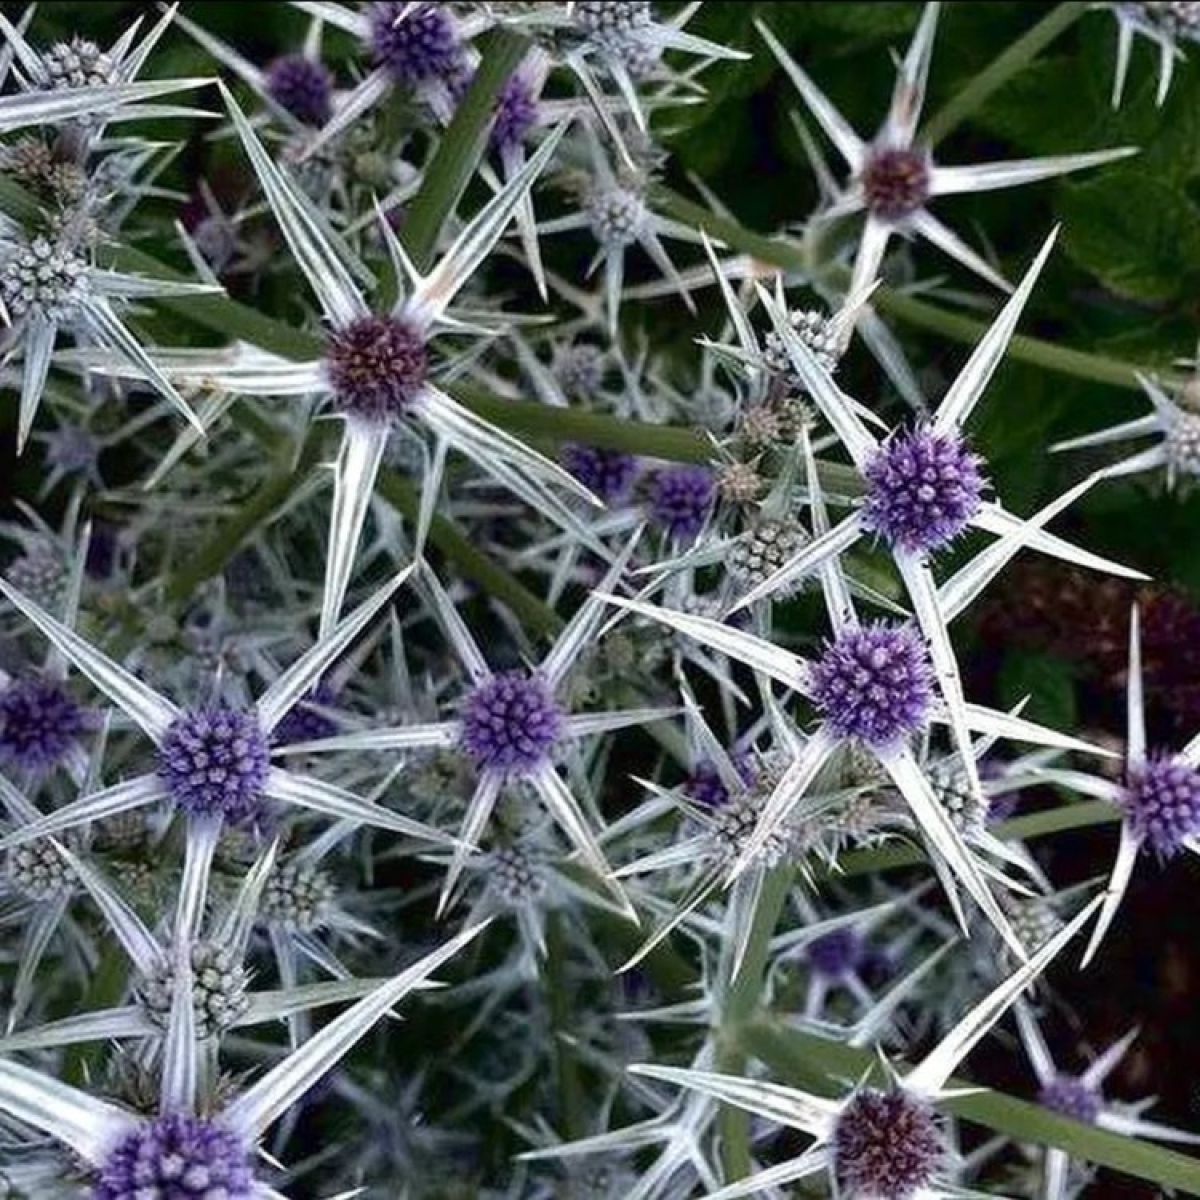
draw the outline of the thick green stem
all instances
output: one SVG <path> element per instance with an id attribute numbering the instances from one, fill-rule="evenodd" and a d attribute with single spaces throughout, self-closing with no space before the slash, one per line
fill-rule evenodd
<path id="1" fill-rule="evenodd" d="M 1040 21 L 1014 42 L 987 67 L 977 74 L 926 122 L 918 136 L 919 141 L 932 145 L 943 139 L 982 106 L 984 102 L 1027 65 L 1047 46 L 1092 6 L 1082 0 L 1070 0 L 1057 6 Z"/>
<path id="2" fill-rule="evenodd" d="M 746 1066 L 746 1052 L 740 1030 L 756 1015 L 760 1004 L 769 954 L 769 944 L 795 876 L 795 868 L 785 865 L 772 870 L 765 879 L 759 892 L 740 969 L 728 986 L 720 1014 L 720 1028 L 717 1032 L 715 1066 L 720 1073 L 741 1074 Z M 723 1104 L 718 1117 L 725 1182 L 746 1177 L 752 1169 L 749 1116 L 743 1109 Z M 744 878 L 743 887 L 750 881 Z"/>

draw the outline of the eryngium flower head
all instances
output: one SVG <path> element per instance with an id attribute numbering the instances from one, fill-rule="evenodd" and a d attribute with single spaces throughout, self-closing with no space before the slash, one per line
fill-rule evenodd
<path id="1" fill-rule="evenodd" d="M 580 30 L 590 37 L 599 39 L 622 38 L 634 31 L 651 23 L 653 16 L 650 0 L 580 0 L 573 7 L 572 14 Z"/>
<path id="2" fill-rule="evenodd" d="M 376 65 L 384 68 L 397 83 L 410 87 L 435 78 L 452 79 L 460 76 L 463 63 L 463 50 L 448 6 L 430 3 L 413 6 L 394 0 L 383 0 L 370 7 L 371 47 Z"/>
<path id="3" fill-rule="evenodd" d="M 538 103 L 533 87 L 528 78 L 517 72 L 507 80 L 498 97 L 495 117 L 490 136 L 492 146 L 499 152 L 521 146 L 536 123 L 538 115 Z"/>
<path id="4" fill-rule="evenodd" d="M 303 123 L 318 127 L 326 123 L 332 114 L 333 77 L 324 64 L 299 53 L 276 58 L 269 66 L 265 74 L 268 93 L 284 109 Z"/>
<path id="5" fill-rule="evenodd" d="M 191 816 L 221 816 L 232 822 L 244 822 L 256 816 L 270 767 L 269 748 L 256 716 L 251 711 L 220 705 L 183 712 L 168 729 L 158 750 L 158 773 L 175 803 Z"/>
<path id="6" fill-rule="evenodd" d="M 881 622 L 848 628 L 829 643 L 810 671 L 813 700 L 835 733 L 844 739 L 858 739 L 871 747 L 884 748 L 922 728 L 928 718 L 934 687 L 932 668 L 919 632 L 908 626 L 894 626 Z"/>
<path id="7" fill-rule="evenodd" d="M 1063 928 L 1063 922 L 1052 906 L 1039 896 L 1024 900 L 1011 900 L 1005 902 L 1006 911 L 1013 929 L 1019 941 L 1029 954 L 1035 953 Z"/>
<path id="8" fill-rule="evenodd" d="M 943 548 L 961 534 L 979 510 L 986 481 L 980 470 L 980 461 L 956 434 L 939 435 L 922 429 L 890 438 L 878 451 L 865 468 L 868 489 L 863 513 L 865 527 L 881 535 L 894 546 L 909 552 L 923 552 Z"/>
<path id="9" fill-rule="evenodd" d="M 613 186 L 605 189 L 594 191 L 588 196 L 586 210 L 592 232 L 597 241 L 604 247 L 620 247 L 632 245 L 638 238 L 645 222 L 647 211 L 643 196 L 637 191 L 619 186 Z"/>
<path id="10" fill-rule="evenodd" d="M 740 858 L 753 833 L 757 829 L 762 812 L 763 798 L 762 794 L 749 794 L 732 799 L 716 810 L 711 832 L 719 861 L 732 862 Z M 794 825 L 784 821 L 771 835 L 756 857 L 756 862 L 768 870 L 794 860 L 800 848 L 798 831 Z"/>
<path id="11" fill-rule="evenodd" d="M 92 1187 L 91 1200 L 251 1200 L 256 1193 L 249 1150 L 237 1136 L 217 1121 L 180 1114 L 167 1114 L 126 1133 L 109 1154 Z"/>
<path id="12" fill-rule="evenodd" d="M 898 1088 L 887 1092 L 864 1088 L 849 1101 L 837 1119 L 833 1137 L 833 1166 L 837 1184 L 846 1200 L 907 1200 L 930 1183 L 946 1155 L 946 1145 L 936 1111 L 925 1101 Z"/>
<path id="13" fill-rule="evenodd" d="M 789 322 L 796 334 L 830 375 L 835 372 L 840 358 L 839 337 L 828 316 L 818 310 L 797 310 L 789 312 Z M 796 373 L 782 338 L 777 331 L 771 330 L 764 336 L 762 360 L 771 373 L 785 380 L 793 391 L 802 391 L 803 387 Z"/>
<path id="14" fill-rule="evenodd" d="M 41 839 L 16 846 L 8 852 L 6 869 L 8 877 L 14 888 L 33 901 L 47 900 L 71 888 L 74 876 L 65 859 L 48 839 Z"/>
<path id="15" fill-rule="evenodd" d="M 332 879 L 326 872 L 314 866 L 301 863 L 284 863 L 277 865 L 267 880 L 260 905 L 261 918 L 266 922 L 294 932 L 310 932 L 322 925 L 333 902 L 335 891 Z"/>
<path id="16" fill-rule="evenodd" d="M 808 542 L 808 535 L 797 523 L 787 520 L 764 519 L 757 522 L 733 543 L 727 559 L 727 569 L 738 586 L 747 591 L 763 582 L 789 561 Z M 790 594 L 785 589 L 776 595 Z"/>
<path id="17" fill-rule="evenodd" d="M 1169 858 L 1176 854 L 1187 840 L 1200 832 L 1200 771 L 1183 760 L 1164 756 L 1151 759 L 1133 773 L 1127 781 L 1123 801 L 1133 832 L 1161 858 Z"/>
<path id="18" fill-rule="evenodd" d="M 844 927 L 829 932 L 817 938 L 807 946 L 805 953 L 808 964 L 814 971 L 830 980 L 840 980 L 856 970 L 863 958 L 865 947 L 862 937 L 852 927 Z"/>
<path id="19" fill-rule="evenodd" d="M 246 993 L 249 982 L 248 973 L 232 952 L 217 944 L 198 942 L 191 947 L 192 989 L 196 1034 L 202 1038 L 211 1037 L 231 1027 L 249 1008 L 249 999 Z M 163 958 L 154 971 L 141 981 L 137 995 L 144 1011 L 157 1024 L 165 1028 L 169 1021 L 174 991 L 174 965 L 169 958 Z"/>
<path id="20" fill-rule="evenodd" d="M 559 384 L 568 395 L 590 397 L 599 390 L 603 381 L 605 366 L 604 352 L 598 347 L 588 343 L 576 343 L 565 348 L 555 358 L 553 370 Z"/>
<path id="21" fill-rule="evenodd" d="M 89 728 L 88 714 L 72 697 L 61 683 L 37 676 L 14 679 L 0 694 L 0 763 L 34 771 L 45 771 L 60 764 L 77 741 Z"/>
<path id="22" fill-rule="evenodd" d="M 1053 1111 L 1084 1123 L 1094 1123 L 1102 1108 L 1102 1098 L 1099 1092 L 1076 1076 L 1058 1075 L 1041 1089 L 1038 1097 L 1039 1103 Z"/>
<path id="23" fill-rule="evenodd" d="M 39 236 L 8 258 L 0 269 L 0 297 L 13 320 L 34 314 L 56 322 L 66 321 L 76 315 L 88 291 L 87 265 L 83 258 L 71 249 L 56 245 L 47 238 Z"/>
<path id="24" fill-rule="evenodd" d="M 428 355 L 424 339 L 410 323 L 392 316 L 366 316 L 355 320 L 329 337 L 325 366 L 337 406 L 346 414 L 377 423 L 391 422 L 406 413 L 425 381 L 428 368 Z"/>
<path id="25" fill-rule="evenodd" d="M 921 149 L 882 147 L 871 151 L 861 171 L 860 182 L 867 208 L 874 214 L 886 220 L 900 221 L 922 207 L 930 196 L 930 164 L 928 154 Z"/>
<path id="26" fill-rule="evenodd" d="M 711 470 L 701 466 L 682 465 L 664 469 L 655 473 L 649 488 L 649 513 L 651 520 L 673 538 L 689 541 L 697 536 L 708 519 L 715 496 L 715 482 Z"/>
<path id="27" fill-rule="evenodd" d="M 310 741 L 315 741 L 334 736 L 339 731 L 336 723 L 319 708 L 334 703 L 335 697 L 329 686 L 321 685 L 312 694 L 309 701 L 299 700 L 282 718 L 272 734 L 272 744 L 281 746 Z"/>
<path id="28" fill-rule="evenodd" d="M 529 773 L 545 762 L 563 730 L 564 714 L 545 679 L 519 670 L 492 675 L 479 684 L 467 698 L 462 717 L 462 744 L 477 768 L 518 774 Z"/>
<path id="29" fill-rule="evenodd" d="M 56 43 L 42 55 L 42 63 L 47 75 L 45 87 L 51 89 L 106 86 L 117 82 L 117 69 L 112 57 L 93 42 L 76 36 L 67 42 Z"/>
<path id="30" fill-rule="evenodd" d="M 593 447 L 579 443 L 571 443 L 564 446 L 562 452 L 562 461 L 567 470 L 596 496 L 607 503 L 611 503 L 622 498 L 629 492 L 637 472 L 637 463 L 634 456 L 623 451 Z"/>
<path id="31" fill-rule="evenodd" d="M 964 773 L 959 769 L 939 764 L 928 771 L 927 776 L 930 786 L 955 827 L 961 832 L 968 835 L 982 832 L 986 824 L 990 810 L 986 805 L 980 805 L 970 789 Z"/>

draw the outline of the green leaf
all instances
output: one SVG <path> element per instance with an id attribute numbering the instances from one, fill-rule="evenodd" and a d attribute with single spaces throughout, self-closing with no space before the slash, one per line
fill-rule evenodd
<path id="1" fill-rule="evenodd" d="M 1028 704 L 1022 714 L 1028 718 L 1056 729 L 1073 729 L 1078 724 L 1078 708 L 1074 678 L 1070 664 L 1049 654 L 1011 650 L 1006 653 L 999 675 L 998 686 L 1001 706 L 1008 709 L 1028 698 Z"/>

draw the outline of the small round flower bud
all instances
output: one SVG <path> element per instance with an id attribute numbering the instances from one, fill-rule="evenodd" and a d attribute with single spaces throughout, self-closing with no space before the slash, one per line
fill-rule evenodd
<path id="1" fill-rule="evenodd" d="M 241 1139 L 218 1121 L 181 1114 L 169 1114 L 141 1124 L 122 1137 L 107 1156 L 92 1186 L 91 1200 L 250 1200 L 259 1193 L 251 1165 L 251 1152 Z"/>
<path id="2" fill-rule="evenodd" d="M 1166 859 L 1176 855 L 1188 840 L 1200 832 L 1200 771 L 1181 758 L 1159 757 L 1151 759 L 1130 775 L 1124 792 L 1123 803 L 1134 834 L 1151 848 L 1159 858 Z"/>
<path id="3" fill-rule="evenodd" d="M 1094 1124 L 1102 1109 L 1102 1096 L 1098 1090 L 1088 1085 L 1080 1078 L 1067 1075 L 1058 1075 L 1041 1089 L 1038 1097 L 1039 1103 L 1055 1112 L 1087 1124 Z"/>
<path id="4" fill-rule="evenodd" d="M 303 123 L 318 127 L 324 125 L 332 115 L 333 78 L 329 70 L 320 62 L 299 54 L 293 54 L 274 59 L 265 72 L 267 92 L 281 107 Z"/>
<path id="5" fill-rule="evenodd" d="M 46 88 L 52 89 L 109 86 L 118 81 L 117 67 L 112 58 L 93 42 L 79 37 L 73 37 L 70 41 L 55 43 L 42 56 L 42 63 L 47 75 Z"/>
<path id="6" fill-rule="evenodd" d="M 1013 899 L 1005 903 L 1006 912 L 1013 930 L 1021 944 L 1031 955 L 1043 946 L 1063 928 L 1063 921 L 1045 900 L 1035 897 L 1026 900 Z"/>
<path id="7" fill-rule="evenodd" d="M 608 504 L 618 501 L 629 493 L 637 473 L 637 462 L 634 456 L 622 451 L 594 447 L 579 443 L 569 443 L 562 448 L 562 461 L 567 470 L 596 496 Z"/>
<path id="8" fill-rule="evenodd" d="M 544 898 L 548 885 L 544 863 L 536 852 L 520 845 L 512 845 L 496 851 L 489 856 L 487 886 L 499 900 L 512 908 L 535 903 Z"/>
<path id="9" fill-rule="evenodd" d="M 526 775 L 546 762 L 563 731 L 565 715 L 545 679 L 522 671 L 512 671 L 491 676 L 479 684 L 467 698 L 462 717 L 462 744 L 478 769 Z"/>
<path id="10" fill-rule="evenodd" d="M 593 192 L 587 199 L 586 209 L 593 235 L 602 246 L 612 248 L 628 246 L 636 242 L 643 229 L 647 214 L 644 198 L 639 192 L 618 185 L 602 190 Z"/>
<path id="11" fill-rule="evenodd" d="M 388 423 L 406 414 L 425 382 L 428 369 L 428 354 L 424 338 L 410 323 L 395 317 L 368 316 L 356 319 L 330 336 L 326 352 L 325 367 L 337 407 L 346 414 L 375 423 Z"/>
<path id="12" fill-rule="evenodd" d="M 37 676 L 14 679 L 0 694 L 0 763 L 33 771 L 46 771 L 59 765 L 90 727 L 89 715 L 57 681 Z"/>
<path id="13" fill-rule="evenodd" d="M 249 982 L 248 972 L 228 949 L 211 943 L 197 942 L 191 948 L 193 1003 L 197 1036 L 204 1038 L 212 1037 L 231 1027 L 248 1011 L 249 1001 L 246 993 Z M 143 978 L 138 987 L 138 998 L 143 1009 L 156 1024 L 165 1027 L 169 1021 L 174 991 L 174 964 L 165 956 L 152 973 Z"/>
<path id="14" fill-rule="evenodd" d="M 217 705 L 183 712 L 168 729 L 158 750 L 158 773 L 175 803 L 191 816 L 221 816 L 231 823 L 243 822 L 257 817 L 270 766 L 268 745 L 254 712 Z"/>
<path id="15" fill-rule="evenodd" d="M 860 174 L 860 182 L 867 207 L 874 215 L 890 221 L 901 221 L 923 206 L 930 196 L 930 161 L 927 153 L 919 149 L 882 147 L 871 150 Z"/>
<path id="16" fill-rule="evenodd" d="M 799 339 L 812 353 L 822 367 L 831 375 L 836 371 L 841 354 L 838 335 L 827 314 L 814 310 L 797 310 L 789 313 L 789 322 Z M 773 329 L 766 333 L 763 344 L 763 362 L 770 372 L 783 380 L 791 391 L 802 393 L 805 389 L 793 365 L 782 337 Z"/>
<path id="17" fill-rule="evenodd" d="M 734 862 L 741 856 L 758 824 L 766 794 L 765 790 L 733 798 L 715 811 L 711 832 L 718 859 L 722 862 Z M 756 862 L 769 869 L 794 860 L 799 849 L 798 831 L 790 823 L 785 822 L 776 828 L 756 856 Z"/>
<path id="18" fill-rule="evenodd" d="M 741 590 L 748 591 L 766 580 L 787 563 L 809 540 L 807 533 L 795 522 L 787 520 L 762 519 L 735 540 L 729 552 L 727 571 Z M 777 596 L 791 594 L 797 590 L 798 584 L 780 591 Z"/>
<path id="19" fill-rule="evenodd" d="M 650 483 L 648 502 L 649 515 L 653 523 L 671 537 L 684 541 L 694 540 L 709 518 L 715 497 L 715 482 L 713 474 L 707 467 L 682 465 L 663 469 L 655 473 Z"/>
<path id="20" fill-rule="evenodd" d="M 14 321 L 33 314 L 57 322 L 67 321 L 76 316 L 88 293 L 87 264 L 81 256 L 42 237 L 38 237 L 8 258 L 0 269 L 0 297 Z"/>
<path id="21" fill-rule="evenodd" d="M 805 956 L 813 971 L 831 981 L 841 980 L 856 972 L 865 954 L 866 946 L 860 934 L 850 927 L 844 927 L 829 932 L 817 938 L 806 947 Z"/>
<path id="22" fill-rule="evenodd" d="M 940 435 L 922 430 L 895 436 L 883 445 L 865 467 L 868 490 L 863 512 L 865 528 L 879 534 L 892 545 L 909 552 L 926 552 L 944 548 L 960 535 L 980 509 L 986 481 L 980 470 L 980 461 L 957 434 Z"/>
<path id="23" fill-rule="evenodd" d="M 1163 446 L 1168 468 L 1171 472 L 1195 478 L 1200 476 L 1200 415 L 1179 410 L 1166 428 Z"/>
<path id="24" fill-rule="evenodd" d="M 888 1092 L 865 1088 L 852 1097 L 837 1118 L 833 1136 L 833 1168 L 837 1183 L 845 1200 L 909 1200 L 930 1184 L 948 1152 L 936 1110 L 923 1099 L 897 1088 Z"/>
<path id="25" fill-rule="evenodd" d="M 965 774 L 959 769 L 952 768 L 944 764 L 939 764 L 930 769 L 927 774 L 931 788 L 954 825 L 963 835 L 974 835 L 982 832 L 987 822 L 988 808 L 986 801 L 981 805 L 976 797 L 972 795 Z"/>
<path id="26" fill-rule="evenodd" d="M 748 505 L 752 503 L 761 495 L 764 488 L 764 481 L 754 466 L 748 463 L 735 462 L 724 464 L 717 469 L 715 478 L 717 491 L 722 499 L 731 504 Z"/>
<path id="27" fill-rule="evenodd" d="M 61 854 L 49 840 L 43 839 L 16 846 L 8 852 L 6 868 L 9 880 L 16 889 L 32 901 L 45 901 L 71 889 L 74 882 L 74 874 Z"/>
<path id="28" fill-rule="evenodd" d="M 260 915 L 265 922 L 296 932 L 311 932 L 324 924 L 335 897 L 333 881 L 328 873 L 316 867 L 300 863 L 282 863 L 275 867 L 265 884 L 260 907 Z"/>
<path id="29" fill-rule="evenodd" d="M 924 727 L 933 700 L 933 671 L 919 633 L 907 626 L 891 626 L 883 622 L 848 628 L 828 644 L 810 672 L 814 702 L 837 736 L 856 739 L 871 747 L 887 747 Z"/>
<path id="30" fill-rule="evenodd" d="M 605 40 L 615 37 L 625 37 L 651 23 L 653 19 L 651 0 L 580 0 L 574 6 L 572 14 L 579 29 L 588 37 Z"/>
<path id="31" fill-rule="evenodd" d="M 556 354 L 553 367 L 554 375 L 562 389 L 570 396 L 585 398 L 593 397 L 602 386 L 605 369 L 605 356 L 600 348 L 588 343 L 574 343 Z"/>

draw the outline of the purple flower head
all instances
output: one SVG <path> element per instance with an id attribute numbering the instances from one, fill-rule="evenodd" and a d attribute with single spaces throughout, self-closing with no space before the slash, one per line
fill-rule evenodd
<path id="1" fill-rule="evenodd" d="M 397 83 L 410 87 L 435 78 L 452 79 L 461 74 L 463 63 L 463 49 L 448 5 L 428 3 L 413 7 L 398 0 L 383 0 L 370 6 L 370 44 L 375 64 L 384 68 Z"/>
<path id="2" fill-rule="evenodd" d="M 884 444 L 864 469 L 868 487 L 864 510 L 864 525 L 904 551 L 920 552 L 942 549 L 960 535 L 979 510 L 986 481 L 980 470 L 980 461 L 956 434 L 940 435 L 922 430 L 897 435 Z"/>
<path id="3" fill-rule="evenodd" d="M 318 127 L 324 125 L 332 115 L 333 77 L 324 64 L 300 54 L 292 54 L 275 59 L 266 70 L 266 83 L 269 94 L 280 106 L 303 123 Z"/>
<path id="4" fill-rule="evenodd" d="M 284 716 L 273 731 L 272 744 L 280 746 L 319 740 L 333 736 L 339 731 L 336 723 L 319 709 L 331 707 L 337 701 L 333 691 L 327 684 L 321 684 L 312 692 L 307 700 L 299 700 Z"/>
<path id="5" fill-rule="evenodd" d="M 367 316 L 355 320 L 329 337 L 325 365 L 337 406 L 345 413 L 376 423 L 390 422 L 406 413 L 425 382 L 428 368 L 428 356 L 424 338 L 410 323 L 392 316 Z"/>
<path id="6" fill-rule="evenodd" d="M 222 705 L 215 705 L 183 712 L 168 729 L 158 750 L 158 773 L 175 803 L 192 816 L 222 816 L 231 823 L 243 823 L 256 817 L 270 768 L 269 746 L 254 712 Z"/>
<path id="7" fill-rule="evenodd" d="M 88 711 L 78 704 L 60 682 L 33 676 L 15 679 L 0 694 L 0 763 L 33 771 L 49 770 L 60 764 L 77 741 L 91 726 Z"/>
<path id="8" fill-rule="evenodd" d="M 928 1186 L 946 1156 L 946 1145 L 936 1111 L 925 1101 L 898 1088 L 887 1092 L 865 1088 L 852 1097 L 838 1117 L 833 1136 L 833 1167 L 838 1184 L 845 1196 L 875 1200 L 908 1200 L 921 1189 Z"/>
<path id="9" fill-rule="evenodd" d="M 709 517 L 715 497 L 715 481 L 712 473 L 707 467 L 684 465 L 664 469 L 656 473 L 651 481 L 649 495 L 649 514 L 652 521 L 672 537 L 684 541 L 691 541 L 698 535 Z"/>
<path id="10" fill-rule="evenodd" d="M 594 447 L 579 443 L 569 443 L 562 448 L 562 463 L 570 473 L 599 498 L 607 503 L 611 503 L 622 498 L 629 492 L 637 472 L 637 462 L 633 455 L 621 451 Z"/>
<path id="11" fill-rule="evenodd" d="M 866 947 L 864 940 L 853 928 L 843 927 L 822 935 L 809 944 L 806 949 L 806 959 L 814 971 L 830 980 L 840 980 L 857 971 L 863 959 Z"/>
<path id="12" fill-rule="evenodd" d="M 1039 1103 L 1057 1113 L 1088 1124 L 1094 1123 L 1099 1115 L 1103 1101 L 1100 1092 L 1078 1077 L 1058 1074 L 1052 1081 L 1041 1088 L 1038 1098 Z"/>
<path id="13" fill-rule="evenodd" d="M 886 220 L 897 221 L 909 216 L 925 204 L 930 194 L 930 159 L 925 151 L 909 148 L 881 147 L 872 150 L 860 174 L 860 181 L 866 205 L 870 212 Z"/>
<path id="14" fill-rule="evenodd" d="M 543 677 L 520 671 L 511 671 L 491 676 L 478 685 L 467 699 L 462 718 L 462 744 L 478 769 L 528 774 L 544 763 L 563 731 L 564 713 Z"/>
<path id="15" fill-rule="evenodd" d="M 911 627 L 876 623 L 848 628 L 828 644 L 811 670 L 813 700 L 835 733 L 844 739 L 857 739 L 875 748 L 887 747 L 923 727 L 933 700 L 934 678 L 926 650 L 919 633 Z"/>
<path id="16" fill-rule="evenodd" d="M 538 116 L 538 102 L 533 83 L 519 72 L 509 77 L 498 97 L 496 114 L 490 136 L 492 148 L 500 152 L 521 146 L 536 123 Z"/>
<path id="17" fill-rule="evenodd" d="M 1187 840 L 1200 832 L 1200 770 L 1181 759 L 1163 756 L 1150 759 L 1127 779 L 1123 803 L 1134 834 L 1149 845 L 1159 858 L 1166 859 L 1175 855 Z"/>
<path id="18" fill-rule="evenodd" d="M 107 1157 L 91 1190 L 91 1200 L 251 1200 L 257 1193 L 248 1149 L 236 1135 L 216 1121 L 180 1114 L 168 1114 L 133 1129 L 120 1140 Z"/>

